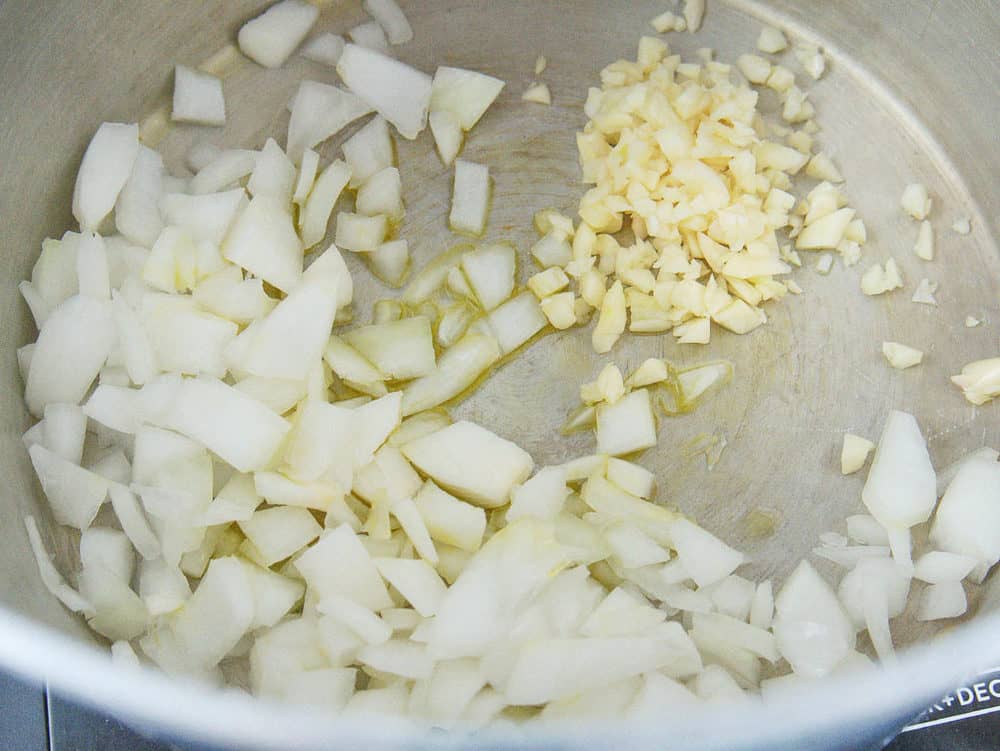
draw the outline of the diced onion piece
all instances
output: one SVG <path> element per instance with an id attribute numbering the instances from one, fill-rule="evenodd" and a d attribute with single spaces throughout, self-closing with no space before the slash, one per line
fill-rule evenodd
<path id="1" fill-rule="evenodd" d="M 248 22 L 240 29 L 237 39 L 241 51 L 256 62 L 265 67 L 272 68 L 280 67 L 290 56 L 307 35 L 318 17 L 320 11 L 315 6 L 300 0 L 284 0 L 267 9 L 264 13 Z"/>
<path id="2" fill-rule="evenodd" d="M 948 487 L 959 471 L 964 464 L 970 461 L 983 460 L 990 462 L 996 462 L 1000 456 L 1000 452 L 987 447 L 969 452 L 937 472 L 937 495 L 940 497 L 944 495 Z"/>
<path id="3" fill-rule="evenodd" d="M 560 512 L 569 490 L 566 485 L 566 470 L 561 467 L 548 467 L 542 469 L 523 484 L 514 488 L 507 516 L 508 523 L 525 516 L 531 516 L 542 519 L 552 519 Z"/>
<path id="4" fill-rule="evenodd" d="M 72 212 L 83 230 L 96 231 L 103 220 L 114 208 L 119 195 L 130 176 L 138 154 L 138 126 L 132 124 L 102 123 L 88 145 L 77 175 L 72 202 Z"/>
<path id="5" fill-rule="evenodd" d="M 635 496 L 646 499 L 651 498 L 655 487 L 655 475 L 639 465 L 613 457 L 608 459 L 606 474 L 608 480 L 619 487 Z"/>
<path id="6" fill-rule="evenodd" d="M 491 312 L 485 320 L 490 330 L 498 343 L 502 354 L 507 355 L 519 348 L 547 325 L 547 321 L 535 296 L 526 291 L 510 299 Z"/>
<path id="7" fill-rule="evenodd" d="M 501 357 L 502 353 L 496 339 L 491 336 L 471 332 L 443 352 L 433 371 L 411 382 L 403 391 L 402 411 L 404 415 L 410 415 L 439 405 L 460 394 L 469 387 Z"/>
<path id="8" fill-rule="evenodd" d="M 932 201 L 925 186 L 919 183 L 913 183 L 906 186 L 901 198 L 900 204 L 904 211 L 917 221 L 924 221 L 932 209 Z"/>
<path id="9" fill-rule="evenodd" d="M 513 290 L 516 265 L 516 251 L 510 244 L 498 243 L 483 246 L 462 256 L 461 267 L 481 306 L 487 311 L 492 310 L 509 297 Z"/>
<path id="10" fill-rule="evenodd" d="M 875 446 L 872 442 L 862 437 L 849 433 L 844 433 L 841 455 L 841 472 L 845 475 L 855 473 L 863 467 L 869 454 Z"/>
<path id="11" fill-rule="evenodd" d="M 656 669 L 677 658 L 678 646 L 667 639 L 646 637 L 630 637 L 606 638 L 574 638 L 541 640 L 529 642 L 519 649 L 504 692 L 508 702 L 518 705 L 542 704 Z"/>
<path id="12" fill-rule="evenodd" d="M 337 375 L 346 380 L 358 383 L 382 382 L 386 377 L 377 368 L 355 349 L 340 337 L 334 336 L 330 338 L 324 354 L 324 359 L 330 367 Z"/>
<path id="13" fill-rule="evenodd" d="M 343 51 L 346 42 L 342 36 L 325 32 L 313 38 L 303 46 L 301 54 L 308 59 L 335 68 Z"/>
<path id="14" fill-rule="evenodd" d="M 974 557 L 941 551 L 928 551 L 915 562 L 914 578 L 932 584 L 937 584 L 947 582 L 958 582 L 968 576 L 977 565 L 977 561 Z"/>
<path id="15" fill-rule="evenodd" d="M 481 545 L 486 525 L 486 516 L 483 509 L 464 502 L 437 487 L 433 482 L 427 481 L 414 499 L 414 503 L 430 535 L 435 541 L 471 552 L 478 550 Z"/>
<path id="16" fill-rule="evenodd" d="M 791 665 L 796 674 L 811 677 L 819 677 L 827 674 L 848 657 L 855 644 L 855 629 L 832 589 L 807 561 L 802 561 L 787 580 L 775 598 L 775 616 L 772 628 L 779 652 Z"/>
<path id="17" fill-rule="evenodd" d="M 402 220 L 405 212 L 402 199 L 402 187 L 398 169 L 394 167 L 388 167 L 371 176 L 359 189 L 356 198 L 356 209 L 360 214 L 373 215 L 385 214 L 392 222 L 398 222 Z"/>
<path id="18" fill-rule="evenodd" d="M 253 198 L 237 218 L 222 247 L 222 252 L 226 259 L 246 269 L 284 292 L 290 292 L 298 283 L 302 274 L 302 245 L 294 229 L 291 216 L 286 207 L 271 196 L 259 196 Z"/>
<path id="19" fill-rule="evenodd" d="M 354 93 L 334 86 L 307 80 L 301 83 L 291 104 L 291 116 L 289 121 L 286 147 L 289 157 L 298 164 L 304 151 L 312 148 L 339 132 L 350 123 L 371 112 L 372 108 Z"/>
<path id="20" fill-rule="evenodd" d="M 296 204 L 300 206 L 304 205 L 314 184 L 318 168 L 319 160 L 319 155 L 311 149 L 306 148 L 304 151 L 301 159 L 301 163 L 293 192 L 292 201 Z"/>
<path id="21" fill-rule="evenodd" d="M 418 305 L 424 302 L 436 292 L 445 282 L 449 274 L 460 262 L 465 253 L 472 249 L 471 245 L 459 244 L 442 253 L 438 254 L 419 271 L 407 286 L 402 296 L 402 300 L 411 305 Z"/>
<path id="22" fill-rule="evenodd" d="M 234 184 L 251 174 L 254 169 L 257 158 L 257 152 L 240 149 L 223 150 L 213 159 L 201 168 L 195 176 L 190 180 L 190 192 L 194 194 L 213 193 Z"/>
<path id="23" fill-rule="evenodd" d="M 373 50 L 384 52 L 388 49 L 388 40 L 382 27 L 374 21 L 370 21 L 359 24 L 348 31 L 348 35 L 351 41 L 355 44 Z"/>
<path id="24" fill-rule="evenodd" d="M 622 455 L 656 446 L 656 425 L 648 389 L 639 389 L 632 392 L 613 405 L 603 404 L 597 410 L 597 448 L 600 453 L 612 455 Z"/>
<path id="25" fill-rule="evenodd" d="M 435 615 L 447 589 L 439 576 L 429 564 L 421 560 L 408 560 L 385 558 L 377 558 L 373 560 L 381 575 L 424 617 L 431 617 Z"/>
<path id="26" fill-rule="evenodd" d="M 374 18 L 385 31 L 389 42 L 393 45 L 403 44 L 410 41 L 413 37 L 412 29 L 406 17 L 394 0 L 365 0 L 363 6 L 366 12 Z"/>
<path id="27" fill-rule="evenodd" d="M 504 82 L 498 79 L 479 72 L 444 66 L 435 71 L 430 106 L 431 112 L 448 112 L 456 117 L 463 131 L 469 131 L 482 117 L 504 87 Z"/>
<path id="28" fill-rule="evenodd" d="M 175 68 L 175 76 L 171 119 L 175 121 L 220 126 L 225 124 L 226 112 L 221 79 L 178 64 Z"/>
<path id="29" fill-rule="evenodd" d="M 350 89 L 374 108 L 388 121 L 394 125 L 403 137 L 412 140 L 424 129 L 432 95 L 431 78 L 422 72 L 378 52 L 353 44 L 347 44 L 337 66 L 337 72 Z"/>
<path id="30" fill-rule="evenodd" d="M 918 621 L 927 621 L 958 617 L 964 614 L 968 607 L 965 591 L 961 583 L 956 581 L 931 584 L 922 591 L 916 617 Z"/>
<path id="31" fill-rule="evenodd" d="M 883 546 L 889 544 L 886 529 L 871 516 L 866 514 L 848 516 L 846 521 L 848 537 L 852 540 L 863 545 L 872 546 Z"/>
<path id="32" fill-rule="evenodd" d="M 333 594 L 345 597 L 366 608 L 376 611 L 392 606 L 390 598 L 373 560 L 354 532 L 346 525 L 342 525 L 327 532 L 318 541 L 296 559 L 296 567 L 305 579 L 310 589 L 315 591 L 322 600 Z"/>
<path id="33" fill-rule="evenodd" d="M 491 197 L 491 182 L 488 169 L 485 165 L 477 164 L 456 158 L 454 165 L 454 177 L 452 203 L 449 215 L 449 226 L 453 231 L 478 237 L 485 231 Z"/>
<path id="34" fill-rule="evenodd" d="M 94 612 L 93 605 L 66 583 L 55 567 L 41 540 L 34 517 L 26 516 L 24 521 L 30 545 L 39 570 L 39 575 L 45 587 L 71 611 L 90 614 Z"/>
<path id="35" fill-rule="evenodd" d="M 250 519 L 238 522 L 240 528 L 264 559 L 265 563 L 269 566 L 287 558 L 294 553 L 307 546 L 320 536 L 322 529 L 307 509 L 289 506 L 283 506 L 256 511 Z"/>
<path id="36" fill-rule="evenodd" d="M 909 346 L 896 342 L 889 342 L 887 341 L 882 343 L 882 352 L 892 367 L 901 370 L 920 364 L 923 358 L 923 352 Z"/>
<path id="37" fill-rule="evenodd" d="M 935 473 L 930 461 L 925 441 L 913 415 L 893 410 L 886 421 L 861 498 L 873 516 L 885 527 L 909 527 L 927 520 L 934 508 L 937 499 Z"/>
<path id="38" fill-rule="evenodd" d="M 335 160 L 328 165 L 318 177 L 304 205 L 300 218 L 302 244 L 307 249 L 319 243 L 326 235 L 329 218 L 336 203 L 351 177 L 349 165 L 340 160 Z"/>
<path id="39" fill-rule="evenodd" d="M 373 251 L 381 245 L 385 239 L 388 229 L 387 221 L 385 216 L 377 216 L 371 217 L 349 212 L 340 212 L 337 217 L 336 226 L 335 242 L 342 249 L 354 252 L 368 252 Z"/>
<path id="40" fill-rule="evenodd" d="M 975 581 L 981 581 L 986 572 L 1000 557 L 1000 508 L 995 499 L 997 484 L 1000 479 L 1000 463 L 986 458 L 978 458 L 964 462 L 939 503 L 930 532 L 930 541 L 938 549 L 976 558 L 978 566 L 972 575 Z"/>
<path id="41" fill-rule="evenodd" d="M 354 436 L 355 450 L 355 466 L 360 467 L 369 462 L 372 456 L 401 422 L 401 407 L 402 397 L 400 392 L 392 392 L 383 397 L 367 403 L 357 408 L 355 425 L 357 431 Z"/>
<path id="42" fill-rule="evenodd" d="M 679 519 L 670 526 L 672 545 L 677 552 L 681 564 L 699 586 L 706 586 L 725 578 L 745 561 L 743 554 L 733 549 L 705 530 L 686 519 Z"/>
<path id="43" fill-rule="evenodd" d="M 170 623 L 169 628 L 177 641 L 177 647 L 186 663 L 201 669 L 213 667 L 224 658 L 251 626 L 254 616 L 254 602 L 253 591 L 242 562 L 234 557 L 213 559 L 197 588 Z"/>
<path id="44" fill-rule="evenodd" d="M 532 458 L 516 445 L 473 423 L 462 421 L 412 442 L 402 448 L 404 455 L 422 472 L 444 488 L 472 502 L 487 508 L 492 508 L 506 504 L 513 486 L 527 479 L 533 466 Z"/>
<path id="45" fill-rule="evenodd" d="M 136 549 L 144 559 L 151 560 L 159 556 L 161 551 L 160 544 L 151 527 L 134 493 L 123 485 L 113 482 L 109 486 L 109 497 L 123 530 Z"/>
<path id="46" fill-rule="evenodd" d="M 393 165 L 394 161 L 393 143 L 386 120 L 379 115 L 375 117 L 347 140 L 342 147 L 345 159 L 351 169 L 351 178 L 350 187 L 359 187 L 375 174 Z"/>
<path id="47" fill-rule="evenodd" d="M 158 205 L 163 189 L 164 167 L 162 157 L 155 151 L 145 146 L 140 145 L 129 177 L 118 196 L 115 208 L 115 225 L 119 232 L 130 240 L 144 247 L 151 247 L 162 228 L 162 219 Z"/>
<path id="48" fill-rule="evenodd" d="M 329 594 L 319 602 L 318 610 L 322 613 L 331 617 L 348 628 L 360 637 L 367 644 L 381 644 L 387 642 L 392 635 L 392 627 L 369 609 L 346 597 L 334 594 Z"/>
<path id="49" fill-rule="evenodd" d="M 376 367 L 385 377 L 396 380 L 404 380 L 426 375 L 434 370 L 436 361 L 430 324 L 427 318 L 420 316 L 381 324 L 375 324 L 354 329 L 344 334 L 344 340 Z"/>
<path id="50" fill-rule="evenodd" d="M 314 278 L 302 282 L 263 319 L 255 330 L 243 333 L 251 339 L 241 365 L 242 369 L 249 373 L 263 377 L 304 380 L 321 357 L 332 327 L 338 304 L 334 288 L 326 279 Z"/>
<path id="51" fill-rule="evenodd" d="M 185 379 L 178 386 L 164 420 L 165 426 L 197 440 L 240 471 L 246 472 L 262 468 L 270 461 L 289 429 L 288 423 L 259 402 L 214 378 L 201 377 L 196 379 Z"/>
<path id="52" fill-rule="evenodd" d="M 460 122 L 455 114 L 446 110 L 432 110 L 429 115 L 429 124 L 437 150 L 443 164 L 449 166 L 454 162 L 463 145 L 464 137 Z"/>
<path id="53" fill-rule="evenodd" d="M 551 229 L 537 242 L 531 248 L 532 255 L 540 265 L 546 268 L 558 266 L 563 267 L 570 263 L 573 257 L 571 246 L 566 234 L 562 230 Z"/>
<path id="54" fill-rule="evenodd" d="M 109 484 L 104 478 L 67 461 L 41 445 L 35 443 L 29 449 L 31 460 L 57 522 L 83 530 L 91 524 L 107 495 Z"/>

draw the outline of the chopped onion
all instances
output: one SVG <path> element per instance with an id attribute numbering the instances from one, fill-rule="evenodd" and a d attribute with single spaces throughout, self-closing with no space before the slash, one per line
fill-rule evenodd
<path id="1" fill-rule="evenodd" d="M 238 33 L 238 42 L 241 51 L 256 62 L 268 68 L 280 67 L 290 56 L 306 36 L 319 16 L 319 9 L 301 0 L 282 0 L 269 8 L 263 13 L 245 24 Z"/>
<path id="2" fill-rule="evenodd" d="M 175 121 L 220 126 L 225 124 L 226 113 L 221 80 L 212 75 L 196 71 L 178 64 L 175 68 L 175 77 L 171 118 Z"/>
<path id="3" fill-rule="evenodd" d="M 352 91 L 378 111 L 386 120 L 394 125 L 403 137 L 412 140 L 424 129 L 432 95 L 431 78 L 422 72 L 378 52 L 353 44 L 347 44 L 337 64 L 337 71 L 341 78 Z"/>

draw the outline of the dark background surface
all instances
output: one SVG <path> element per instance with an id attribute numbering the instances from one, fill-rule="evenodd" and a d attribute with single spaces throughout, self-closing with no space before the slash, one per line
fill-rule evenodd
<path id="1" fill-rule="evenodd" d="M 43 686 L 32 685 L 0 673 L 0 751 L 181 751 L 175 747 L 146 739 L 115 721 L 46 691 Z M 989 691 L 990 681 L 994 679 L 993 689 L 1000 695 L 1000 670 L 993 670 L 968 686 L 951 693 L 914 722 L 915 727 L 904 732 L 886 747 L 886 751 L 993 751 L 1000 748 L 1000 698 Z"/>

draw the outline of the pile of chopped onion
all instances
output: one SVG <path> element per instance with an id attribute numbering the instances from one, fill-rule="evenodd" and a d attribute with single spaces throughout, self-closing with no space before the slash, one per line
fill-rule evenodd
<path id="1" fill-rule="evenodd" d="M 414 274 L 397 298 L 378 301 L 371 323 L 350 326 L 354 283 L 340 251 L 362 254 L 377 277 L 399 288 L 410 270 L 407 241 L 394 235 L 406 209 L 390 127 L 413 139 L 429 124 L 443 162 L 456 165 L 452 227 L 481 234 L 489 203 L 488 167 L 455 160 L 465 136 L 499 95 L 504 82 L 476 72 L 440 67 L 433 78 L 372 47 L 405 43 L 413 33 L 393 0 L 367 0 L 373 22 L 351 30 L 352 44 L 321 34 L 303 52 L 338 69 L 347 89 L 304 80 L 293 99 L 285 148 L 270 138 L 260 150 L 199 150 L 192 179 L 171 176 L 135 125 L 104 123 L 93 137 L 78 173 L 72 208 L 81 230 L 45 242 L 31 278 L 20 286 L 40 331 L 18 354 L 34 424 L 23 437 L 54 519 L 79 539 L 80 571 L 59 573 L 31 516 L 25 526 L 45 586 L 111 644 L 114 659 L 347 715 L 397 714 L 437 728 L 478 727 L 499 719 L 655 716 L 666 702 L 741 698 L 864 663 L 856 637 L 864 629 L 880 658 L 893 657 L 890 621 L 902 612 L 914 578 L 922 582 L 918 619 L 954 618 L 966 611 L 964 580 L 981 581 L 1000 556 L 1000 464 L 988 449 L 936 474 L 914 417 L 894 411 L 886 423 L 861 497 L 869 512 L 847 519 L 847 537 L 829 532 L 815 552 L 846 569 L 836 590 L 805 560 L 780 587 L 738 575 L 747 556 L 657 499 L 656 477 L 632 459 L 657 444 L 657 415 L 690 411 L 732 378 L 732 365 L 719 361 L 682 369 L 652 358 L 627 376 L 611 363 L 580 390 L 582 404 L 565 429 L 593 428 L 595 453 L 543 468 L 509 439 L 469 421 L 454 422 L 442 407 L 543 331 L 583 324 L 599 308 L 594 345 L 607 352 L 623 331 L 673 331 L 681 341 L 708 341 L 710 320 L 742 333 L 764 321 L 761 303 L 794 288 L 776 279 L 798 256 L 777 244 L 775 230 L 791 227 L 801 249 L 831 248 L 852 257 L 865 232 L 832 183 L 821 182 L 798 207 L 784 188 L 801 167 L 833 180 L 828 162 L 763 137 L 751 89 L 731 82 L 729 66 L 684 64 L 656 40 L 643 40 L 638 63 L 614 63 L 588 101 L 589 126 L 578 142 L 591 189 L 581 204 L 581 225 L 550 211 L 535 217 L 542 238 L 531 251 L 543 270 L 516 289 L 517 250 L 503 242 L 454 246 Z M 303 1 L 285 0 L 244 26 L 237 39 L 243 52 L 263 66 L 281 65 L 308 36 L 318 13 Z M 180 74 L 177 119 L 210 120 L 220 114 L 218 85 Z M 974 401 L 996 395 L 996 365 L 974 362 L 955 380 Z M 873 444 L 847 435 L 841 462 L 845 474 L 862 468 Z M 316 148 L 356 120 L 371 116 L 322 167 Z M 353 192 L 356 211 L 337 215 L 330 245 L 332 210 L 343 193 Z M 927 523 L 930 543 L 914 561 L 914 529 Z M 687 25 L 697 29 L 705 5 L 688 2 Z M 615 235 L 627 217 L 634 237 L 624 245 Z"/>

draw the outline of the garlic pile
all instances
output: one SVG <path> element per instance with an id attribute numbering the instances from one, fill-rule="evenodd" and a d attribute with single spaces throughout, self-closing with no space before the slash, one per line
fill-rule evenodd
<path id="1" fill-rule="evenodd" d="M 703 65 L 682 62 L 661 39 L 643 37 L 636 62 L 620 60 L 601 71 L 602 88 L 590 90 L 585 108 L 589 121 L 577 139 L 584 182 L 594 185 L 579 202 L 580 224 L 548 214 L 535 223 L 542 235 L 532 252 L 543 267 L 560 266 L 575 283 L 575 294 L 599 314 L 593 334 L 594 351 L 607 353 L 626 329 L 635 332 L 671 331 L 681 343 L 708 343 L 712 321 L 734 333 L 749 333 L 767 320 L 762 304 L 799 290 L 793 282 L 779 280 L 801 262 L 795 249 L 780 242 L 778 232 L 785 229 L 798 250 L 837 249 L 849 265 L 858 260 L 866 229 L 833 181 L 843 179 L 825 154 L 811 155 L 812 106 L 796 86 L 770 83 L 773 74 L 769 60 L 744 55 L 739 68 L 748 79 L 780 88 L 785 96 L 784 118 L 791 123 L 805 122 L 800 130 L 766 125 L 757 110 L 758 95 L 726 64 L 710 60 Z M 542 306 L 557 329 L 571 324 L 570 311 L 577 301 L 572 292 L 552 291 L 560 297 Z M 793 176 L 802 171 L 822 180 L 802 202 L 789 193 Z M 776 133 L 786 134 L 792 147 L 769 138 Z"/>

